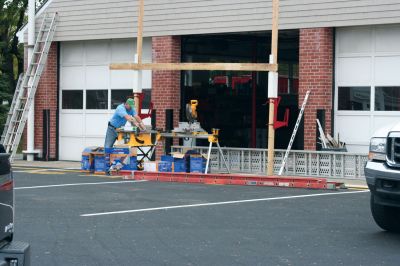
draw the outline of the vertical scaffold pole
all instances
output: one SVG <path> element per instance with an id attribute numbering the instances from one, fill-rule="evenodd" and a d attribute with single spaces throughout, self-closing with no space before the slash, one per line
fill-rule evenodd
<path id="1" fill-rule="evenodd" d="M 273 175 L 274 171 L 274 163 L 275 141 L 274 116 L 275 110 L 275 101 L 277 97 L 278 91 L 278 72 L 269 71 L 268 87 L 269 109 L 268 136 L 268 160 L 267 175 L 269 176 Z M 273 0 L 272 3 L 273 7 L 272 20 L 272 34 L 271 47 L 270 64 L 277 64 L 278 60 L 278 32 L 279 10 L 279 0 Z"/>

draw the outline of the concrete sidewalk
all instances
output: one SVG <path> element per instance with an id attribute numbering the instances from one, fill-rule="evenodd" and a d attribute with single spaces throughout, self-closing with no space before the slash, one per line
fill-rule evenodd
<path id="1" fill-rule="evenodd" d="M 25 160 L 15 160 L 12 166 L 17 167 L 31 167 L 35 168 L 58 169 L 72 169 L 76 170 L 81 168 L 81 163 L 74 161 L 37 161 L 29 162 Z M 328 182 L 329 181 L 344 183 L 347 188 L 362 189 L 368 189 L 365 179 L 361 179 L 357 180 L 353 179 L 332 179 L 328 178 Z"/>
<path id="2" fill-rule="evenodd" d="M 81 169 L 81 164 L 80 162 L 72 161 L 35 161 L 29 162 L 25 160 L 15 160 L 12 164 L 13 167 L 30 167 L 37 168 L 58 169 Z"/>

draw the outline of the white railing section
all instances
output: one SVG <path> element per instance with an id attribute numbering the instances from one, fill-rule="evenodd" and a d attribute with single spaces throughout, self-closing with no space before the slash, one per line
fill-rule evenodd
<path id="1" fill-rule="evenodd" d="M 367 154 L 342 152 L 292 150 L 289 154 L 282 176 L 294 176 L 323 177 L 337 179 L 365 179 L 364 168 L 367 159 Z M 266 174 L 267 158 L 268 153 L 267 149 L 228 148 L 226 147 L 221 147 L 225 158 L 230 168 L 232 173 L 262 174 Z M 210 172 L 226 172 L 221 156 L 216 148 L 212 148 L 211 154 L 210 167 Z M 285 154 L 285 150 L 275 150 L 274 174 L 278 174 L 281 165 Z M 199 146 L 190 148 L 206 155 L 208 151 L 208 147 Z M 177 146 L 172 146 L 172 152 L 181 152 L 189 147 Z"/>

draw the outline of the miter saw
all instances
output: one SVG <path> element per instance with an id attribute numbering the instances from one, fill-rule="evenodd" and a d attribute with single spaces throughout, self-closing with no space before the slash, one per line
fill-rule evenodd
<path id="1" fill-rule="evenodd" d="M 205 130 L 201 128 L 200 124 L 197 120 L 198 117 L 197 112 L 198 101 L 196 100 L 191 100 L 186 106 L 186 118 L 188 122 L 179 122 L 179 126 L 176 128 L 174 128 L 173 132 L 180 133 L 188 133 L 205 132 Z"/>
<path id="2" fill-rule="evenodd" d="M 198 101 L 196 100 L 191 100 L 189 105 L 189 102 L 186 106 L 186 117 L 189 123 L 193 123 L 196 122 L 197 118 L 197 111 Z"/>

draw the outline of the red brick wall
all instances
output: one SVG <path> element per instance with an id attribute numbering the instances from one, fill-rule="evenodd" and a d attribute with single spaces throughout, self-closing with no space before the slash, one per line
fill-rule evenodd
<path id="1" fill-rule="evenodd" d="M 58 70 L 57 61 L 58 43 L 52 43 L 48 56 L 46 65 L 38 86 L 35 97 L 35 134 L 34 141 L 35 149 L 43 150 L 43 110 L 48 109 L 50 110 L 50 142 L 48 158 L 43 159 L 56 159 L 56 155 L 57 145 L 56 141 L 57 137 L 56 132 L 57 123 L 56 119 L 57 107 L 57 78 Z"/>
<path id="2" fill-rule="evenodd" d="M 151 97 L 154 104 L 154 108 L 156 111 L 156 128 L 165 129 L 165 109 L 172 109 L 174 114 L 173 121 L 174 119 L 174 126 L 178 126 L 179 117 L 181 88 L 180 90 L 181 75 L 181 71 L 153 71 L 152 76 L 152 93 Z M 178 36 L 164 36 L 160 37 L 152 37 L 152 57 L 153 63 L 176 63 L 181 62 L 181 38 Z M 158 158 L 162 152 L 162 148 L 158 147 L 156 154 Z M 173 142 L 177 144 L 178 139 Z"/>
<path id="3" fill-rule="evenodd" d="M 300 42 L 299 65 L 299 106 L 301 107 L 305 95 L 308 90 L 312 90 L 304 114 L 304 150 L 316 150 L 316 121 L 318 109 L 325 109 L 325 133 L 331 133 L 332 90 L 333 82 L 333 29 L 331 28 L 315 28 L 311 29 L 300 29 Z"/>

